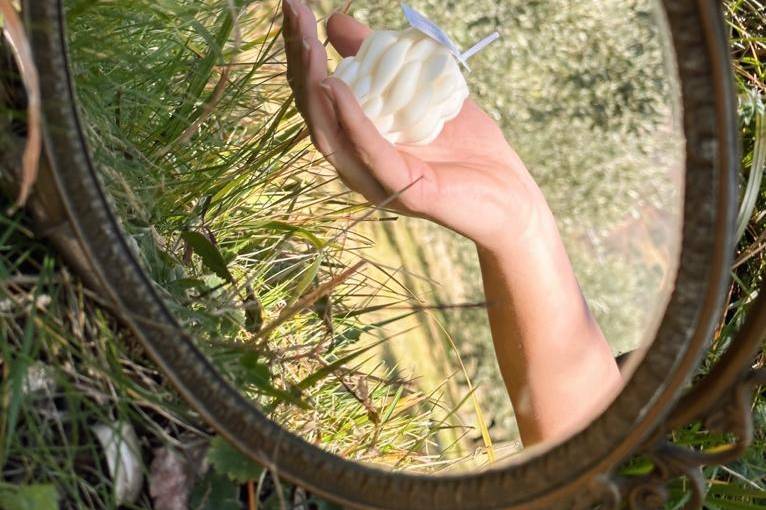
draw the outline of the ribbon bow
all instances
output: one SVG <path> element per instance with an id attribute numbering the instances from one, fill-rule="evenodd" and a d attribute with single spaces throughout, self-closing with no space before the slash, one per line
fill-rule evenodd
<path id="1" fill-rule="evenodd" d="M 438 42 L 447 48 L 460 63 L 470 72 L 467 60 L 482 50 L 500 37 L 499 33 L 495 32 L 481 40 L 465 52 L 461 51 L 457 44 L 435 23 L 419 12 L 402 2 L 401 6 L 405 17 L 411 26 Z"/>

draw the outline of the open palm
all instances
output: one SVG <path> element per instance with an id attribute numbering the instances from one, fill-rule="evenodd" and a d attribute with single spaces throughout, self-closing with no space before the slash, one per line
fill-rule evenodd
<path id="1" fill-rule="evenodd" d="M 351 89 L 343 81 L 327 77 L 327 51 L 317 38 L 316 20 L 310 9 L 298 0 L 284 0 L 288 78 L 295 93 L 297 105 L 307 122 L 314 143 L 332 164 L 349 187 L 377 204 L 392 196 L 397 198 L 390 206 L 403 213 L 431 219 L 468 237 L 476 242 L 497 361 L 514 407 L 522 439 L 526 445 L 566 437 L 603 410 L 622 385 L 620 372 L 600 328 L 590 313 L 557 230 L 555 219 L 533 179 L 494 123 L 472 100 L 466 100 L 459 115 L 447 124 L 438 138 L 428 146 L 393 145 L 383 138 L 363 112 Z M 329 40 L 343 57 L 354 55 L 371 30 L 347 16 L 337 14 L 328 19 Z"/>
<path id="2" fill-rule="evenodd" d="M 327 77 L 327 52 L 317 36 L 316 19 L 311 9 L 298 0 L 284 0 L 284 32 L 288 62 L 288 79 L 295 93 L 297 105 L 308 124 L 314 144 L 328 159 L 348 186 L 376 204 L 398 194 L 388 206 L 405 214 L 431 219 L 468 237 L 480 244 L 489 245 L 520 234 L 528 225 L 536 204 L 544 203 L 538 188 L 494 122 L 470 99 L 466 100 L 459 115 L 447 124 L 438 138 L 427 146 L 393 145 L 383 138 L 363 112 L 351 89 L 340 80 Z M 364 39 L 371 33 L 371 29 L 344 14 L 335 14 L 329 19 L 327 28 L 330 42 L 343 57 L 355 55 Z"/>

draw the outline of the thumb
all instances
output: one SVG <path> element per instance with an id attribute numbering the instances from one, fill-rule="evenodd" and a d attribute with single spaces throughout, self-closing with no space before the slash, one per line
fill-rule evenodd
<path id="1" fill-rule="evenodd" d="M 338 78 L 328 78 L 322 82 L 322 89 L 335 110 L 341 131 L 350 147 L 372 176 L 384 189 L 393 194 L 402 193 L 397 201 L 415 213 L 426 212 L 427 202 L 423 200 L 433 194 L 436 182 L 433 170 L 428 164 L 416 158 L 401 153 L 379 133 L 376 127 L 366 116 L 350 88 Z"/>
<path id="2" fill-rule="evenodd" d="M 365 38 L 371 34 L 372 30 L 367 26 L 348 15 L 341 13 L 335 13 L 328 19 L 327 26 L 327 31 L 330 42 L 342 57 L 352 56 L 356 54 Z"/>

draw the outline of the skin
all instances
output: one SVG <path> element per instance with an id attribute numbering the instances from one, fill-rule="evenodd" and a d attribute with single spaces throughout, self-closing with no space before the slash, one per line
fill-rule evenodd
<path id="1" fill-rule="evenodd" d="M 620 372 L 608 346 L 583 297 L 550 210 L 538 186 L 493 120 L 468 98 L 457 118 L 447 124 L 437 140 L 426 146 L 393 145 L 386 141 L 364 114 L 348 85 L 328 75 L 327 52 L 317 36 L 317 22 L 312 10 L 299 0 L 283 0 L 285 41 L 288 63 L 288 79 L 295 94 L 297 106 L 305 119 L 314 144 L 334 167 L 345 184 L 375 204 L 396 196 L 386 207 L 407 215 L 426 218 L 466 236 L 476 244 L 481 266 L 489 317 L 498 363 L 514 407 L 523 443 L 528 446 L 545 441 L 560 440 L 584 426 L 607 406 L 622 384 Z M 331 44 L 343 57 L 355 54 L 371 29 L 344 14 L 335 14 L 328 19 L 327 30 Z"/>

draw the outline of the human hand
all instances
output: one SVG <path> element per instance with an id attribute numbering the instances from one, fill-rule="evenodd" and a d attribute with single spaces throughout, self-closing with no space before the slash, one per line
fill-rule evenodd
<path id="1" fill-rule="evenodd" d="M 466 100 L 459 115 L 448 123 L 435 141 L 425 146 L 393 145 L 383 138 L 364 113 L 350 88 L 343 82 L 327 75 L 327 52 L 317 36 L 316 18 L 310 8 L 298 0 L 283 0 L 285 42 L 288 61 L 288 79 L 294 91 L 298 108 L 307 122 L 314 144 L 336 169 L 345 183 L 373 203 L 380 204 L 390 197 L 397 195 L 388 207 L 404 214 L 430 219 L 464 235 L 483 247 L 491 249 L 505 249 L 509 241 L 523 236 L 540 212 L 550 214 L 541 193 L 519 158 L 506 141 L 497 125 L 470 99 Z M 372 30 L 345 14 L 335 14 L 329 19 L 327 28 L 330 42 L 343 57 L 354 55 Z"/>
<path id="2" fill-rule="evenodd" d="M 391 196 L 397 197 L 388 207 L 409 215 L 431 219 L 472 239 L 478 246 L 490 322 L 498 363 L 516 412 L 522 439 L 526 445 L 566 437 L 601 411 L 623 383 L 609 347 L 586 305 L 549 208 L 537 186 L 494 122 L 470 99 L 466 100 L 458 117 L 447 123 L 436 141 L 426 146 L 393 145 L 383 138 L 363 112 L 354 94 L 344 82 L 327 76 L 327 53 L 317 37 L 316 19 L 310 9 L 299 0 L 283 0 L 285 16 L 284 31 L 288 61 L 288 78 L 295 93 L 297 106 L 307 122 L 314 144 L 325 155 L 348 186 L 378 205 Z M 337 13 L 328 20 L 329 40 L 343 57 L 355 55 L 370 29 L 347 16 Z"/>

